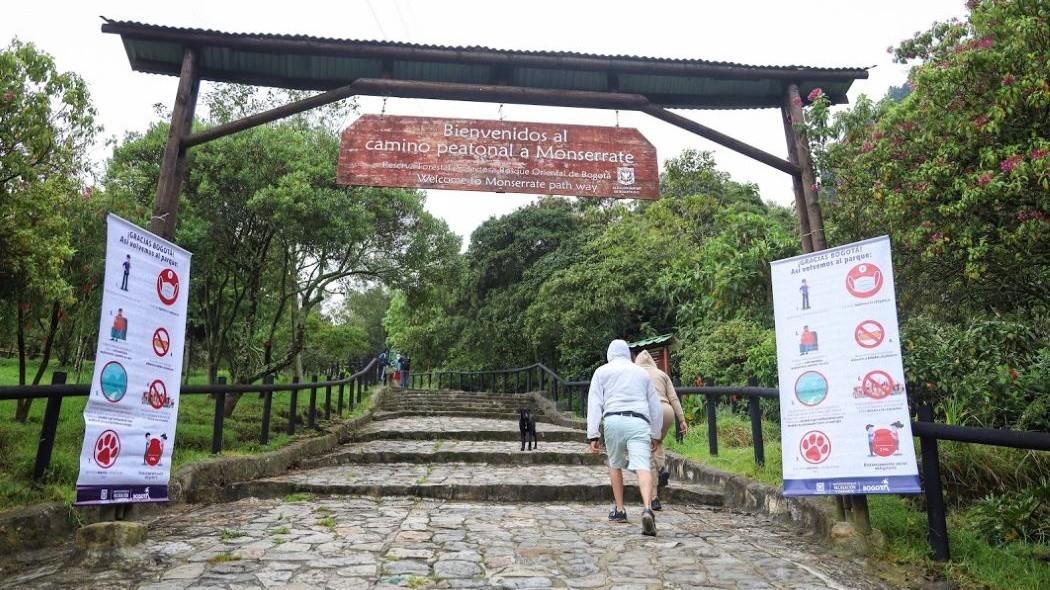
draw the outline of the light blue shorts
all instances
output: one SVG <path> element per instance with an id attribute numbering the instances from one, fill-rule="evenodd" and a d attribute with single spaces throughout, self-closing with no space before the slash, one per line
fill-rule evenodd
<path id="1" fill-rule="evenodd" d="M 632 471 L 643 470 L 650 470 L 650 451 L 651 431 L 650 426 L 645 420 L 633 416 L 613 415 L 604 418 L 604 437 L 609 467 L 619 469 L 627 468 Z"/>

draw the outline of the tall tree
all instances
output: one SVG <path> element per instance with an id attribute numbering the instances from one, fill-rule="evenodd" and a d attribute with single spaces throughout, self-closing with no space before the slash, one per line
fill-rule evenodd
<path id="1" fill-rule="evenodd" d="M 47 317 L 41 362 L 32 382 L 39 383 L 49 362 L 63 304 L 72 299 L 72 291 L 62 272 L 64 263 L 72 256 L 74 249 L 69 236 L 69 220 L 60 214 L 64 205 L 81 194 L 79 175 L 88 167 L 87 149 L 100 130 L 85 82 L 74 73 L 59 71 L 52 57 L 30 44 L 15 39 L 0 52 L 0 217 L 3 221 L 3 230 L 0 234 L 0 297 L 6 312 L 15 314 L 19 357 L 19 384 L 26 383 L 26 325 L 39 302 L 44 302 Z M 15 419 L 25 421 L 32 401 L 27 399 L 19 401 Z"/>

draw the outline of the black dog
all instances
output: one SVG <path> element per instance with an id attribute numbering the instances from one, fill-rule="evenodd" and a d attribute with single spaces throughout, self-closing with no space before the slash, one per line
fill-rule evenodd
<path id="1" fill-rule="evenodd" d="M 526 440 L 529 439 L 529 450 L 533 450 L 537 445 L 537 439 L 535 419 L 529 408 L 522 408 L 519 413 L 519 428 L 521 439 L 521 451 L 526 451 Z"/>

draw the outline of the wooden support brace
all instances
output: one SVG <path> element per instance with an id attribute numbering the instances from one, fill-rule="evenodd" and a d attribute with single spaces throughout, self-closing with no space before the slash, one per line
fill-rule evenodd
<path id="1" fill-rule="evenodd" d="M 167 143 L 163 154 L 160 174 L 150 227 L 151 231 L 168 240 L 173 239 L 177 216 L 179 195 L 186 168 L 186 147 L 185 138 L 190 136 L 199 88 L 199 80 L 196 48 L 186 47 L 183 53 L 183 60 Z"/>

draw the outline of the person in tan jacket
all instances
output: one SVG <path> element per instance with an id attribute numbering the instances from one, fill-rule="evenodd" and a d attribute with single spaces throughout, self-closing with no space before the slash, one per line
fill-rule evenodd
<path id="1" fill-rule="evenodd" d="M 643 350 L 635 357 L 635 364 L 645 369 L 649 375 L 657 394 L 663 414 L 663 425 L 660 438 L 656 443 L 656 448 L 653 454 L 652 501 L 652 509 L 659 511 L 662 507 L 657 497 L 659 477 L 656 476 L 664 466 L 666 461 L 666 455 L 663 442 L 671 428 L 676 422 L 676 418 L 683 436 L 688 432 L 688 426 L 677 393 L 669 376 L 657 367 L 654 360 L 648 351 Z"/>

